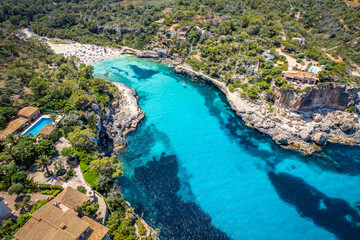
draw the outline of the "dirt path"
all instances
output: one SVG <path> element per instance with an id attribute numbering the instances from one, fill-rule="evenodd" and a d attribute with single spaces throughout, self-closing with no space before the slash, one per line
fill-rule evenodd
<path id="1" fill-rule="evenodd" d="M 95 200 L 99 205 L 98 211 L 95 213 L 97 214 L 99 219 L 101 219 L 101 222 L 104 226 L 105 224 L 108 213 L 107 206 L 105 200 L 102 195 L 96 192 L 95 193 Z"/>

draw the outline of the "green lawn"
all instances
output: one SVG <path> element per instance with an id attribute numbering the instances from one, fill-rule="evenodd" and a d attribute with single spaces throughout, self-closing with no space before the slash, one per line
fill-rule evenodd
<path id="1" fill-rule="evenodd" d="M 94 170 L 89 168 L 86 164 L 80 163 L 80 168 L 83 173 L 84 177 L 86 181 L 86 182 L 90 184 L 92 188 L 96 188 L 96 184 L 98 177 L 98 173 Z"/>

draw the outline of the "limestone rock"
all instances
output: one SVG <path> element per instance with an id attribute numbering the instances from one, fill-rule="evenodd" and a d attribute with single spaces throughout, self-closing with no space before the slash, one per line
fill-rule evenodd
<path id="1" fill-rule="evenodd" d="M 340 129 L 344 132 L 348 132 L 356 130 L 356 126 L 354 121 L 349 119 L 344 119 L 340 121 Z"/>
<path id="2" fill-rule="evenodd" d="M 328 138 L 327 134 L 326 134 L 322 132 L 319 132 L 315 133 L 312 137 L 312 142 L 313 140 L 316 144 L 321 145 L 325 145 L 327 142 Z"/>
<path id="3" fill-rule="evenodd" d="M 321 114 L 317 113 L 315 113 L 314 115 L 313 113 L 312 119 L 316 122 L 320 122 L 322 120 L 323 116 Z"/>
<path id="4" fill-rule="evenodd" d="M 328 133 L 330 132 L 330 127 L 328 125 L 324 124 L 322 124 L 319 129 L 320 129 L 320 131 Z"/>
<path id="5" fill-rule="evenodd" d="M 277 144 L 283 145 L 287 145 L 288 143 L 288 136 L 284 134 L 280 134 L 276 135 L 273 139 Z"/>
<path id="6" fill-rule="evenodd" d="M 305 141 L 309 141 L 310 139 L 310 137 L 311 131 L 307 130 L 301 130 L 299 134 L 300 138 Z"/>

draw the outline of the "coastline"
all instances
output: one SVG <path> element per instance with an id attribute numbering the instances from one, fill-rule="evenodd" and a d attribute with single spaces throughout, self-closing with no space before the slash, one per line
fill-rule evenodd
<path id="1" fill-rule="evenodd" d="M 105 59 L 126 54 L 134 55 L 140 58 L 149 58 L 156 59 L 173 64 L 175 73 L 186 75 L 194 79 L 200 80 L 212 85 L 224 93 L 232 109 L 244 122 L 248 126 L 253 128 L 262 133 L 271 137 L 277 145 L 286 148 L 297 150 L 307 155 L 311 155 L 315 152 L 320 151 L 322 146 L 328 142 L 341 144 L 352 145 L 360 144 L 360 135 L 357 131 L 351 136 L 346 133 L 342 128 L 360 129 L 360 124 L 358 115 L 341 111 L 328 111 L 325 115 L 317 114 L 312 112 L 306 113 L 311 121 L 304 120 L 304 116 L 290 111 L 284 107 L 277 105 L 272 107 L 275 111 L 271 109 L 266 101 L 262 100 L 254 102 L 241 96 L 239 91 L 231 92 L 225 83 L 210 77 L 200 72 L 191 69 L 183 64 L 179 65 L 170 59 L 160 57 L 158 53 L 153 51 L 143 51 L 125 47 L 120 48 L 122 49 L 117 50 L 117 54 L 109 56 L 103 56 L 86 64 L 90 64 L 96 61 L 101 61 Z M 124 139 L 113 149 L 118 150 L 124 147 Z M 355 121 L 354 125 L 348 121 Z M 116 133 L 123 137 L 126 135 Z M 342 119 L 347 119 L 343 124 Z M 329 124 L 334 122 L 335 120 L 336 124 Z M 124 88 L 119 85 L 120 89 Z M 351 125 L 350 127 L 346 126 L 343 125 Z M 135 129 L 133 126 L 131 131 Z"/>
<path id="2" fill-rule="evenodd" d="M 133 89 L 125 85 L 120 83 L 112 82 L 118 89 L 118 93 L 121 97 L 120 99 L 116 99 L 112 102 L 108 112 L 105 116 L 102 117 L 100 127 L 101 131 L 105 131 L 112 140 L 112 144 L 111 149 L 107 154 L 116 155 L 122 149 L 126 147 L 126 140 L 125 136 L 130 132 L 135 130 L 138 125 L 145 116 L 145 112 L 142 110 L 138 104 L 138 97 L 135 89 Z"/>
<path id="3" fill-rule="evenodd" d="M 313 118 L 311 122 L 307 122 L 298 114 L 291 112 L 283 106 L 274 106 L 277 113 L 271 112 L 270 108 L 266 108 L 267 104 L 265 101 L 255 102 L 242 97 L 238 91 L 231 92 L 226 84 L 187 67 L 179 65 L 174 68 L 175 72 L 209 83 L 224 93 L 232 109 L 244 122 L 248 126 L 253 128 L 262 133 L 271 137 L 275 143 L 281 147 L 300 151 L 306 155 L 310 155 L 321 150 L 321 146 L 325 145 L 327 142 L 348 145 L 356 145 L 360 144 L 360 133 L 356 132 L 351 138 L 342 131 L 347 129 L 351 130 L 360 128 L 359 117 L 355 114 L 337 110 L 328 112 L 323 115 L 316 113 L 309 113 L 309 118 Z M 349 123 L 351 119 L 356 124 Z"/>

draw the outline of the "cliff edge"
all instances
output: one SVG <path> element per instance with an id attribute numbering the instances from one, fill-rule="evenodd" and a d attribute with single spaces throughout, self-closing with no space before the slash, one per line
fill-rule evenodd
<path id="1" fill-rule="evenodd" d="M 145 114 L 141 109 L 138 104 L 138 97 L 135 89 L 130 88 L 123 84 L 114 82 L 113 83 L 117 88 L 120 99 L 113 99 L 109 107 L 108 113 L 101 117 L 98 125 L 99 131 L 99 140 L 100 144 L 104 151 L 106 155 L 116 154 L 117 153 L 126 146 L 126 140 L 125 138 L 126 134 L 136 129 L 136 128 L 140 121 L 144 118 Z"/>
<path id="2" fill-rule="evenodd" d="M 294 93 L 285 93 L 275 92 L 275 104 L 271 107 L 264 97 L 255 102 L 241 96 L 241 90 L 231 92 L 225 83 L 217 80 L 184 66 L 176 66 L 174 70 L 180 74 L 185 74 L 195 79 L 207 82 L 216 87 L 225 94 L 231 107 L 244 122 L 246 124 L 269 136 L 279 145 L 286 148 L 298 149 L 305 154 L 311 154 L 321 149 L 321 146 L 327 144 L 328 142 L 344 144 L 360 144 L 360 124 L 358 114 L 344 111 L 348 106 L 352 106 L 358 99 L 358 89 L 354 87 L 348 87 L 344 86 L 313 89 L 303 95 Z"/>

